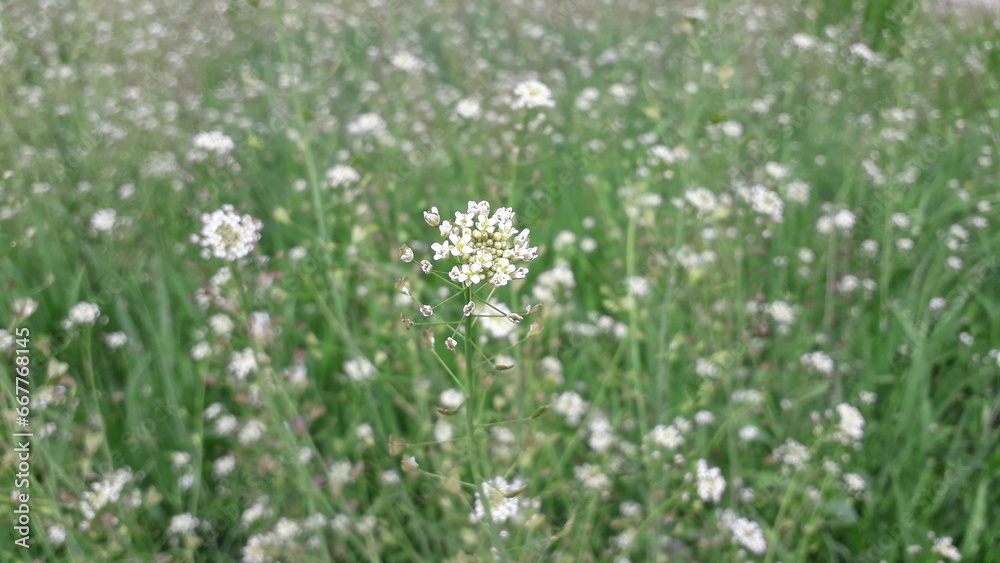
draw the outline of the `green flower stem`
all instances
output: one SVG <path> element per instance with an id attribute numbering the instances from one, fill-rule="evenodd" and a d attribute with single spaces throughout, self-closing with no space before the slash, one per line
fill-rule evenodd
<path id="1" fill-rule="evenodd" d="M 480 439 L 476 431 L 482 409 L 482 397 L 485 397 L 485 389 L 479 389 L 476 385 L 474 363 L 473 359 L 477 349 L 474 343 L 474 327 L 475 315 L 470 315 L 464 318 L 465 329 L 464 348 L 467 400 L 466 417 L 466 423 L 469 440 L 470 464 L 476 489 L 480 494 L 485 513 L 485 517 L 482 522 L 490 536 L 492 546 L 496 551 L 497 558 L 503 562 L 507 561 L 502 542 L 498 531 L 492 524 L 492 519 L 489 501 L 481 487 L 485 479 L 480 463 L 487 458 L 486 448 L 487 444 L 485 439 Z M 474 294 L 471 286 L 463 290 L 469 301 L 473 300 Z"/>
<path id="2" fill-rule="evenodd" d="M 639 390 L 643 388 L 640 378 L 640 371 L 641 361 L 638 337 L 635 330 L 629 330 L 630 367 L 630 374 L 634 388 L 639 428 L 644 436 L 648 431 L 648 421 L 646 417 L 645 398 Z M 635 275 L 636 249 L 636 237 L 637 225 L 635 219 L 630 219 L 627 229 L 626 256 L 626 276 L 630 278 Z M 637 310 L 635 304 L 628 311 L 631 328 L 639 325 L 636 318 Z"/>
<path id="3" fill-rule="evenodd" d="M 90 390 L 90 394 L 92 405 L 92 409 L 101 416 L 102 424 L 106 424 L 100 408 L 100 401 L 98 397 L 98 390 L 95 381 L 93 366 L 91 341 L 92 333 L 91 329 L 88 328 L 82 332 L 82 337 L 84 352 L 84 370 Z M 113 472 L 115 470 L 106 435 L 101 442 L 100 448 L 104 455 L 108 464 L 108 473 Z"/>
<path id="4" fill-rule="evenodd" d="M 431 350 L 434 356 L 441 365 L 449 375 L 463 391 L 467 393 L 469 391 L 466 387 L 467 383 L 463 383 L 450 368 L 444 360 L 440 356 L 436 350 L 432 346 Z"/>

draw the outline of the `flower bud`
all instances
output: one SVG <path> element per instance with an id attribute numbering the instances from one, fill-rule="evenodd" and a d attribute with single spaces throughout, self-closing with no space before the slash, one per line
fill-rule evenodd
<path id="1" fill-rule="evenodd" d="M 406 449 L 409 445 L 406 441 L 395 435 L 389 435 L 389 449 L 390 455 L 397 455 Z"/>
<path id="2" fill-rule="evenodd" d="M 402 458 L 401 467 L 405 472 L 414 472 L 419 471 L 419 466 L 414 456 L 411 456 Z"/>
<path id="3" fill-rule="evenodd" d="M 424 211 L 423 213 L 424 219 L 429 226 L 434 227 L 439 226 L 441 220 L 439 212 L 437 207 L 432 207 L 430 211 Z"/>
<path id="4" fill-rule="evenodd" d="M 413 261 L 414 257 L 413 250 L 405 244 L 399 247 L 399 251 L 400 259 L 404 262 L 408 263 Z"/>

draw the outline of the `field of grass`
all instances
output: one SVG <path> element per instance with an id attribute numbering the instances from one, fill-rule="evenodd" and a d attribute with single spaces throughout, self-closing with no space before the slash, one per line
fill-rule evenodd
<path id="1" fill-rule="evenodd" d="M 1000 12 L 979 2 L 742 2 L 404 2 L 15 0 L 0 6 L 0 396 L 0 561 L 270 562 L 347 561 L 1000 561 L 1000 244 L 997 146 L 1000 139 Z"/>

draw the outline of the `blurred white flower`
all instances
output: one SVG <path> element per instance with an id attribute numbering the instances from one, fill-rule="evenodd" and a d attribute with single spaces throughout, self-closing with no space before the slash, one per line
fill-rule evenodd
<path id="1" fill-rule="evenodd" d="M 94 325 L 100 315 L 100 308 L 95 304 L 87 302 L 80 302 L 70 309 L 68 318 L 63 323 L 63 327 L 68 328 L 77 325 Z"/>
<path id="2" fill-rule="evenodd" d="M 376 374 L 376 368 L 366 357 L 357 357 L 352 359 L 345 361 L 343 365 L 344 372 L 350 381 L 355 382 L 362 382 L 370 379 Z"/>
<path id="3" fill-rule="evenodd" d="M 212 153 L 218 156 L 223 156 L 227 155 L 234 150 L 236 146 L 234 141 L 226 135 L 218 131 L 213 131 L 209 132 L 204 132 L 197 134 L 194 138 L 192 143 L 195 149 L 208 153 Z"/>
<path id="4" fill-rule="evenodd" d="M 704 501 L 719 502 L 726 488 L 726 481 L 722 475 L 721 470 L 717 467 L 709 467 L 704 459 L 699 459 L 697 463 L 696 478 L 696 485 L 698 496 Z"/>
<path id="5" fill-rule="evenodd" d="M 96 212 L 92 215 L 90 223 L 92 230 L 99 233 L 108 233 L 112 231 L 116 223 L 116 210 L 108 208 L 110 209 L 103 209 Z"/>
<path id="6" fill-rule="evenodd" d="M 459 116 L 468 119 L 475 119 L 479 117 L 481 113 L 481 108 L 478 100 L 471 98 L 461 99 L 456 105 L 455 110 Z"/>
<path id="7" fill-rule="evenodd" d="M 187 534 L 194 532 L 197 528 L 200 522 L 199 519 L 193 516 L 189 513 L 183 513 L 185 514 L 176 515 L 171 518 L 168 530 L 168 534 L 172 535 Z"/>
<path id="8" fill-rule="evenodd" d="M 360 174 L 353 168 L 346 165 L 339 164 L 329 169 L 325 173 L 326 181 L 324 187 L 343 187 L 354 183 L 361 179 Z"/>
<path id="9" fill-rule="evenodd" d="M 546 85 L 536 80 L 529 80 L 516 85 L 513 91 L 515 98 L 511 103 L 511 107 L 516 110 L 523 109 L 530 109 L 540 107 L 554 107 L 555 103 L 552 97 L 552 92 Z"/>
<path id="10" fill-rule="evenodd" d="M 524 488 L 524 484 L 519 478 L 510 483 L 502 477 L 498 476 L 489 481 L 483 483 L 479 492 L 475 493 L 474 511 L 470 516 L 470 521 L 477 522 L 487 517 L 487 509 L 489 518 L 495 523 L 504 523 L 518 515 L 520 504 L 516 496 L 518 492 Z"/>
<path id="11" fill-rule="evenodd" d="M 204 247 L 201 254 L 204 259 L 214 257 L 232 261 L 245 257 L 253 249 L 255 244 L 260 238 L 260 231 L 263 225 L 259 220 L 249 215 L 240 215 L 235 212 L 232 205 L 226 204 L 215 212 L 203 214 L 201 218 L 203 225 L 200 235 L 193 235 L 191 241 Z"/>

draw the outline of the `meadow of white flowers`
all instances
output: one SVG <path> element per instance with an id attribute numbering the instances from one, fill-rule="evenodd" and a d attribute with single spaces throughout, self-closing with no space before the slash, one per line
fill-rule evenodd
<path id="1" fill-rule="evenodd" d="M 0 8 L 0 392 L 2 396 L 0 561 L 136 562 L 487 561 L 1000 561 L 1000 244 L 997 146 L 1000 139 L 1000 6 L 986 1 L 699 2 L 523 0 L 509 2 L 234 0 L 171 3 L 164 0 L 14 0 Z"/>

